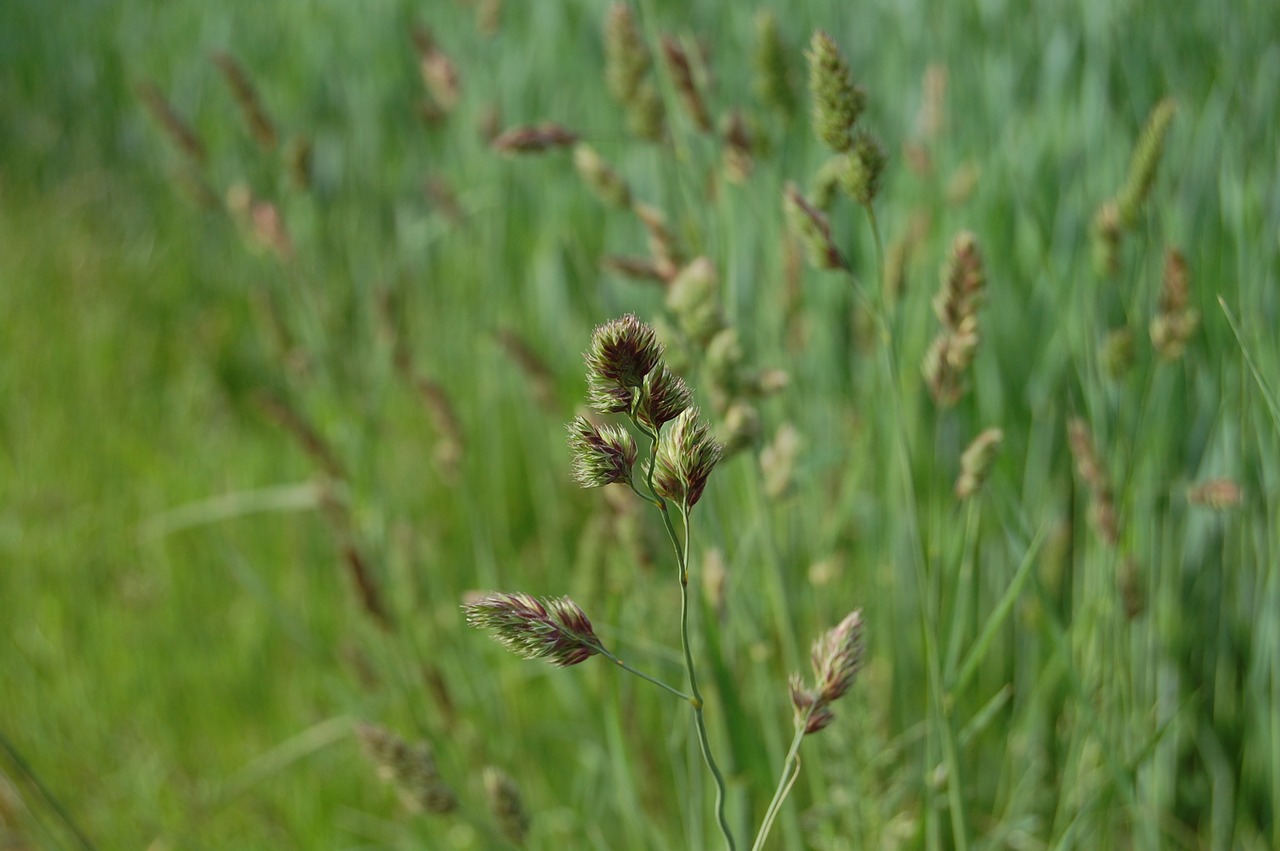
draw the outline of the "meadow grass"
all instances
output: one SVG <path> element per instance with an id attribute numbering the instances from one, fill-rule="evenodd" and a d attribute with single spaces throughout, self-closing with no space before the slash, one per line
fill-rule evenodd
<path id="1" fill-rule="evenodd" d="M 564 671 L 517 660 L 467 628 L 458 606 L 473 590 L 573 596 L 611 651 L 668 682 L 680 682 L 679 599 L 663 525 L 631 501 L 575 487 L 563 430 L 586 394 L 581 359 L 595 325 L 627 312 L 677 327 L 661 287 L 605 270 L 604 258 L 651 253 L 638 217 L 600 202 L 564 150 L 505 158 L 485 144 L 492 130 L 554 122 L 580 135 L 668 224 L 681 263 L 708 258 L 725 323 L 738 331 L 745 370 L 785 370 L 786 386 L 752 400 L 760 428 L 715 469 L 694 519 L 694 633 L 712 743 L 726 765 L 732 830 L 749 838 L 762 818 L 792 738 L 787 673 L 805 669 L 809 643 L 855 608 L 863 609 L 866 666 L 829 727 L 803 745 L 801 774 L 773 833 L 773 848 L 1263 848 L 1280 846 L 1280 345 L 1280 161 L 1280 13 L 1261 1 L 1169 11 L 1146 3 L 794 3 L 772 9 L 792 72 L 793 111 L 761 102 L 751 66 L 760 7 L 641 0 L 634 8 L 669 124 L 667 143 L 637 141 L 609 89 L 601 35 L 610 3 L 254 4 L 90 4 L 56 17 L 36 0 L 0 4 L 0 346 L 0 847 L 199 848 L 503 848 L 526 812 L 526 848 L 718 848 L 713 792 L 685 706 L 597 659 Z M 852 273 L 810 271 L 782 213 L 787 182 L 808 195 L 828 154 L 811 129 L 802 52 L 816 28 L 830 32 L 868 95 L 864 125 L 890 154 L 875 211 L 894 285 L 884 289 L 866 212 L 844 199 L 831 208 L 831 235 Z M 921 365 L 940 328 L 933 304 L 947 252 L 960 231 L 974 233 L 986 273 L 977 344 L 956 405 L 938 407 Z M 450 815 L 412 813 L 356 742 L 360 721 L 430 745 L 436 770 L 459 799 Z M 1146 117 L 1167 97 L 1177 104 L 1148 196 L 1116 241 L 1113 273 L 1095 262 L 1099 209 L 1119 197 Z M 699 130 L 661 56 L 681 51 L 715 121 L 736 108 L 756 141 L 745 181 L 725 180 L 722 143 Z M 1004 435 L 983 487 L 963 502 L 954 495 L 965 446 L 989 427 Z M 1199 313 L 1183 353 L 1165 359 L 1151 340 L 1151 321 L 1180 304 Z M 144 105 L 148 84 L 201 139 L 203 161 L 173 145 Z M 675 334 L 698 405 L 715 410 L 714 358 Z M 276 139 L 245 124 L 222 52 L 244 69 Z M 458 73 L 455 105 L 439 57 L 425 85 L 415 24 Z M 1186 303 L 1162 290 L 1169 247 L 1186 257 Z M 503 797 L 503 819 L 487 811 L 486 791 Z"/>

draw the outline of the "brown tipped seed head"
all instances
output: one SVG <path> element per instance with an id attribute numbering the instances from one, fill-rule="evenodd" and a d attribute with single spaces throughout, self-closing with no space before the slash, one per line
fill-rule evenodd
<path id="1" fill-rule="evenodd" d="M 642 386 L 644 377 L 656 367 L 661 360 L 663 352 L 652 327 L 641 321 L 633 314 L 627 314 L 597 327 L 593 333 L 591 345 L 584 355 L 590 374 L 625 388 L 634 388 Z"/>
<path id="2" fill-rule="evenodd" d="M 630 412 L 636 392 L 633 388 L 624 387 L 614 382 L 593 374 L 588 376 L 588 403 L 591 409 L 601 414 L 625 414 Z"/>
<path id="3" fill-rule="evenodd" d="M 1187 498 L 1192 504 L 1221 511 L 1237 507 L 1243 502 L 1243 490 L 1239 484 L 1232 480 L 1224 478 L 1203 481 L 1189 488 L 1187 492 Z"/>
<path id="4" fill-rule="evenodd" d="M 723 455 L 723 447 L 711 437 L 709 425 L 701 419 L 698 409 L 690 407 L 685 410 L 660 434 L 653 479 L 654 487 L 660 497 L 671 500 L 691 508 L 699 501 L 711 472 Z"/>
<path id="5" fill-rule="evenodd" d="M 496 151 L 506 154 L 519 154 L 538 153 L 559 148 L 571 147 L 579 140 L 579 135 L 555 123 L 545 123 L 535 126 L 515 127 L 500 134 L 491 141 L 490 146 Z"/>
<path id="6" fill-rule="evenodd" d="M 655 430 L 676 418 L 692 404 L 692 393 L 685 381 L 664 363 L 646 376 L 640 399 L 637 415 L 639 420 Z"/>
<path id="7" fill-rule="evenodd" d="M 638 454 L 637 446 L 631 434 L 621 427 L 610 425 L 597 426 L 580 415 L 568 425 L 569 443 L 573 456 L 573 477 L 583 487 L 597 487 L 615 483 L 628 483 Z"/>
<path id="8" fill-rule="evenodd" d="M 826 703 L 834 702 L 847 693 L 861 667 L 863 647 L 861 610 L 856 610 L 844 618 L 841 622 L 818 639 L 812 648 L 811 656 L 819 697 Z"/>
<path id="9" fill-rule="evenodd" d="M 806 200 L 793 183 L 788 183 L 784 191 L 784 211 L 790 228 L 806 248 L 811 265 L 819 269 L 840 269 L 847 268 L 845 261 L 832 239 L 829 222 L 826 216 Z"/>
<path id="10" fill-rule="evenodd" d="M 494 639 L 518 655 L 528 659 L 542 659 L 556 666 L 565 667 L 581 663 L 597 653 L 600 644 L 586 615 L 569 597 L 538 598 L 522 593 L 505 593 L 491 592 L 461 606 L 469 625 L 489 632 Z"/>
<path id="11" fill-rule="evenodd" d="M 818 138 L 831 149 L 838 152 L 848 151 L 853 143 L 851 132 L 865 105 L 865 93 L 855 84 L 847 61 L 832 38 L 823 31 L 815 31 L 808 54 L 813 125 Z"/>

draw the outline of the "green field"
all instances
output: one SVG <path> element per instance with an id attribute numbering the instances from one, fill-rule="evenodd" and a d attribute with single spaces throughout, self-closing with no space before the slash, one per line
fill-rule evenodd
<path id="1" fill-rule="evenodd" d="M 640 0 L 630 5 L 653 66 L 643 73 L 653 140 L 618 99 L 603 40 L 609 0 L 220 3 L 3 0 L 0 16 L 0 849 L 515 848 L 486 801 L 485 767 L 501 769 L 519 788 L 529 850 L 725 848 L 690 707 L 599 658 L 565 669 L 517 658 L 465 623 L 460 605 L 478 590 L 573 597 L 608 648 L 642 671 L 684 689 L 677 560 L 658 514 L 620 485 L 585 491 L 574 483 L 564 425 L 587 408 L 583 357 L 596 326 L 629 312 L 654 325 L 728 451 L 689 523 L 692 644 L 736 848 L 751 848 L 793 738 L 788 673 L 809 670 L 810 644 L 857 608 L 865 623 L 862 668 L 829 727 L 804 739 L 800 772 L 766 847 L 780 849 L 1280 848 L 1280 6 L 1273 3 L 780 1 Z M 881 187 L 868 206 L 842 194 L 811 120 L 806 52 L 817 29 L 835 38 L 867 100 L 859 123 L 888 154 Z M 415 812 L 357 734 L 363 722 L 429 745 L 454 812 Z M 601 199 L 576 168 L 572 147 L 511 155 L 494 134 L 550 122 L 573 132 L 626 180 L 634 207 Z M 826 208 L 841 270 L 814 269 L 783 208 L 787 184 Z M 951 246 L 964 230 L 974 236 L 986 287 L 969 301 L 941 296 Z M 965 447 L 990 427 L 1004 436 L 984 484 L 965 499 L 955 493 Z M 773 11 L 782 65 L 762 66 L 760 13 Z M 664 49 L 686 57 L 707 130 Z M 925 365 L 939 336 L 963 350 L 942 367 Z M 1173 104 L 1167 132 L 1143 132 L 1149 116 Z M 632 280 L 623 260 L 663 280 Z M 947 338 L 938 315 L 964 314 Z"/>

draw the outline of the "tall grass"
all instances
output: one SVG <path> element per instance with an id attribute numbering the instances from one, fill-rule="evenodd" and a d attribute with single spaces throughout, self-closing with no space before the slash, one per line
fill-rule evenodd
<path id="1" fill-rule="evenodd" d="M 791 740 L 787 673 L 803 668 L 810 640 L 860 606 L 868 645 L 862 675 L 831 726 L 803 746 L 803 769 L 775 827 L 773 847 L 1273 847 L 1280 844 L 1278 439 L 1276 71 L 1280 16 L 1265 3 L 1171 14 L 1143 4 L 940 5 L 800 3 L 774 9 L 783 87 L 756 86 L 757 8 L 648 0 L 633 7 L 665 119 L 664 141 L 646 141 L 610 92 L 602 35 L 608 3 L 93 5 L 54 21 L 38 2 L 0 6 L 0 158 L 1 382 L 0 437 L 0 840 L 16 845 L 124 847 L 501 847 L 527 813 L 526 848 L 715 848 L 713 791 L 685 710 L 660 692 L 593 661 L 567 671 L 521 664 L 467 631 L 457 606 L 471 590 L 572 594 L 612 652 L 667 680 L 680 681 L 679 615 L 662 526 L 628 502 L 576 489 L 562 432 L 584 393 L 580 359 L 594 325 L 627 311 L 667 327 L 703 405 L 738 444 L 707 485 L 690 565 L 710 737 L 726 753 L 730 823 L 744 837 L 763 815 Z M 787 182 L 809 197 L 827 155 L 809 127 L 802 50 L 817 27 L 831 32 L 867 93 L 866 122 L 890 156 L 874 209 L 888 271 L 882 274 L 865 210 L 841 200 L 830 209 L 830 236 L 852 273 L 811 271 L 782 214 Z M 954 406 L 938 406 L 922 367 L 938 329 L 939 271 L 957 232 L 974 233 L 986 273 L 977 344 Z M 356 744 L 357 720 L 429 746 L 434 769 L 458 799 L 450 815 L 412 814 Z M 504 158 L 486 143 L 497 131 L 550 122 L 574 131 L 629 186 L 629 204 L 603 205 L 564 150 Z M 703 299 L 739 346 L 707 349 L 671 306 L 673 279 L 699 257 Z M 1145 120 L 1166 97 L 1177 104 L 1143 203 L 1125 186 Z M 964 449 L 990 427 L 1004 436 L 982 488 L 956 499 Z M 185 153 L 150 116 L 159 98 L 201 139 L 203 159 Z M 1099 209 L 1125 201 L 1113 267 L 1097 263 Z M 608 257 L 658 258 L 662 282 L 629 280 Z M 633 208 L 662 212 L 669 242 L 664 250 Z M 1168 250 L 1185 258 L 1183 285 L 1170 280 Z M 731 393 L 767 373 L 771 393 Z M 1166 336 L 1191 325 L 1181 352 Z M 689 87 L 713 121 L 706 133 Z"/>

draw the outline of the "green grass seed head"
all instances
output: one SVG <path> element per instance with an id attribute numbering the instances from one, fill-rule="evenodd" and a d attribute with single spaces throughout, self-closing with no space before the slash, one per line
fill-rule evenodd
<path id="1" fill-rule="evenodd" d="M 825 32 L 819 30 L 814 32 L 807 57 L 809 64 L 809 85 L 812 98 L 812 120 L 816 135 L 831 150 L 842 153 L 850 150 L 853 144 L 852 129 L 865 107 L 865 93 L 854 82 L 848 62 L 832 38 Z"/>
<path id="2" fill-rule="evenodd" d="M 499 833 L 509 841 L 518 846 L 523 846 L 531 825 L 531 817 L 524 806 L 522 794 L 515 780 L 503 771 L 493 766 L 487 766 L 483 772 L 483 784 L 487 804 Z"/>

